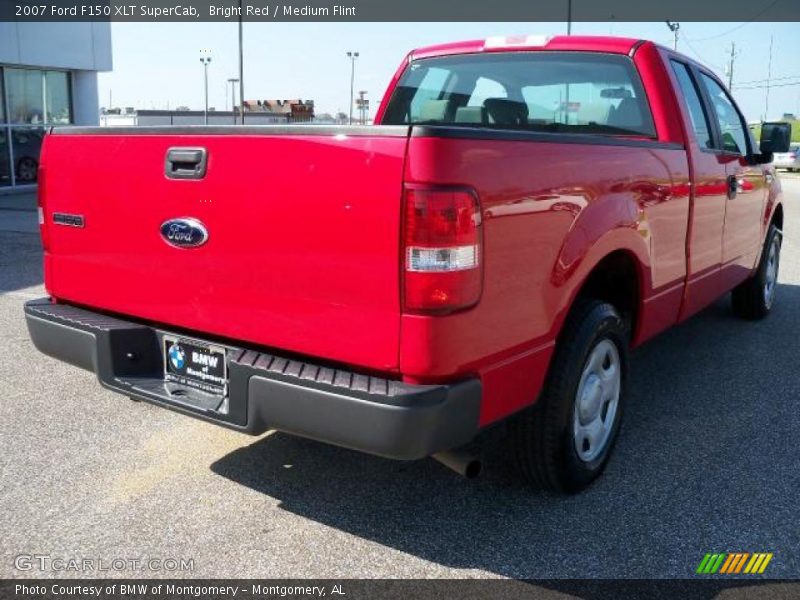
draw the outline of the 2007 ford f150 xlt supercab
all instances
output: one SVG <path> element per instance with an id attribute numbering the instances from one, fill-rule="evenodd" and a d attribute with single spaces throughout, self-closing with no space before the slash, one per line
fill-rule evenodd
<path id="1" fill-rule="evenodd" d="M 788 146 L 787 125 L 764 124 L 758 147 L 734 101 L 712 71 L 669 49 L 637 39 L 575 36 L 496 38 L 424 48 L 410 53 L 392 80 L 372 127 L 288 126 L 57 128 L 45 137 L 41 159 L 39 197 L 47 298 L 25 305 L 30 337 L 41 352 L 95 372 L 103 387 L 253 435 L 271 428 L 395 459 L 416 459 L 460 448 L 489 425 L 509 418 L 510 445 L 526 476 L 540 486 L 570 492 L 584 488 L 603 470 L 618 431 L 628 384 L 629 350 L 694 314 L 731 289 L 735 314 L 752 320 L 766 316 L 774 302 L 784 213 L 770 154 Z"/>

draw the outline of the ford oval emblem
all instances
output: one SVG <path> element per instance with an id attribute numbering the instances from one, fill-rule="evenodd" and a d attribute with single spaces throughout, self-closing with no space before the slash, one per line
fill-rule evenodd
<path id="1" fill-rule="evenodd" d="M 208 239 L 208 232 L 204 225 L 198 220 L 191 218 L 176 218 L 165 221 L 161 226 L 160 231 L 161 235 L 165 242 L 173 246 L 181 248 L 193 248 L 203 245 Z"/>

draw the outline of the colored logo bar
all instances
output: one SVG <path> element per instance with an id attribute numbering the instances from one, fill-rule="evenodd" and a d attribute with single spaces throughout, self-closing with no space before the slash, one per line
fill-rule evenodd
<path id="1" fill-rule="evenodd" d="M 706 553 L 696 570 L 696 574 L 762 574 L 773 557 L 773 553 Z"/>

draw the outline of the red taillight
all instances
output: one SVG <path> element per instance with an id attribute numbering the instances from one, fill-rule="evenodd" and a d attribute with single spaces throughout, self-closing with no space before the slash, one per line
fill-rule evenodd
<path id="1" fill-rule="evenodd" d="M 37 180 L 38 184 L 37 191 L 38 213 L 38 220 L 42 245 L 45 252 L 49 250 L 49 239 L 46 220 L 46 178 L 45 167 L 40 164 L 37 174 Z"/>
<path id="2" fill-rule="evenodd" d="M 796 154 L 792 153 L 790 153 L 788 157 L 791 160 L 795 160 L 796 158 Z"/>
<path id="3" fill-rule="evenodd" d="M 478 302 L 482 289 L 482 239 L 480 206 L 476 195 L 472 190 L 461 188 L 410 186 L 405 189 L 404 299 L 405 309 L 410 311 L 433 312 L 449 312 L 470 307 Z"/>

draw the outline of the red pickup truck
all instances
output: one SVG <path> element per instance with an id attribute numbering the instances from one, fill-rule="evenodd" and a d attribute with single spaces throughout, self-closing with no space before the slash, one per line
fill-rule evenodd
<path id="1" fill-rule="evenodd" d="M 493 38 L 414 50 L 403 61 L 381 103 L 374 127 L 288 126 L 57 128 L 46 137 L 41 156 L 39 197 L 47 298 L 25 305 L 29 335 L 42 352 L 94 372 L 110 390 L 251 434 L 275 429 L 395 459 L 418 459 L 460 448 L 488 426 L 509 419 L 510 447 L 530 481 L 566 493 L 583 489 L 603 470 L 617 435 L 628 385 L 629 351 L 733 289 L 733 312 L 750 320 L 766 316 L 774 301 L 784 213 L 770 154 L 788 146 L 787 125 L 765 124 L 757 147 L 741 113 L 719 79 L 710 70 L 662 46 L 636 39 L 573 36 Z"/>

